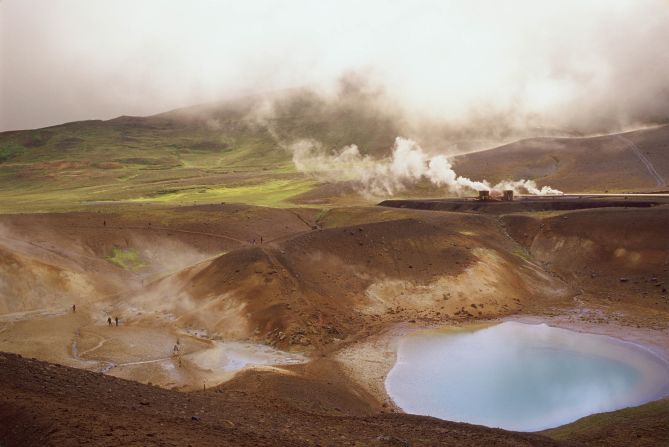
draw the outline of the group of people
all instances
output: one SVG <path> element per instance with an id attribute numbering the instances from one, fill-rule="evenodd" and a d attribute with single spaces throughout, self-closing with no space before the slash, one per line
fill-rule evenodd
<path id="1" fill-rule="evenodd" d="M 182 367 L 182 346 L 178 337 L 176 343 L 173 348 L 173 356 L 178 363 L 178 366 Z M 107 320 L 108 326 L 113 327 L 114 323 L 117 328 L 119 325 L 119 319 L 116 315 L 112 321 L 112 317 L 108 316 Z M 72 304 L 72 312 L 76 314 L 76 304 Z"/>
<path id="2" fill-rule="evenodd" d="M 107 322 L 110 327 L 113 326 L 112 317 L 110 316 L 107 318 Z M 119 318 L 116 316 L 114 319 L 115 326 L 118 327 L 119 325 Z M 72 312 L 75 313 L 76 313 L 76 304 L 72 304 Z"/>
<path id="3" fill-rule="evenodd" d="M 119 319 L 120 318 L 116 317 L 114 318 L 116 327 L 118 327 L 119 323 Z M 110 317 L 108 317 L 107 321 L 109 326 L 112 326 L 112 318 Z"/>

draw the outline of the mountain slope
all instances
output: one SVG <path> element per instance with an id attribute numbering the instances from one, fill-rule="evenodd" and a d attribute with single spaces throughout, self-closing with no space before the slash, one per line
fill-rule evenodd
<path id="1" fill-rule="evenodd" d="M 619 134 L 585 138 L 536 138 L 523 140 L 496 148 L 455 157 L 454 166 L 459 175 L 477 179 L 484 178 L 494 183 L 506 179 L 535 179 L 541 185 L 549 185 L 567 192 L 612 192 L 636 190 L 643 191 L 666 190 L 669 179 L 669 125 Z"/>
<path id="2" fill-rule="evenodd" d="M 360 202 L 351 186 L 342 184 L 324 185 L 295 170 L 288 144 L 300 139 L 318 140 L 327 151 L 356 143 L 363 154 L 379 157 L 388 155 L 396 136 L 413 136 L 411 128 L 394 110 L 373 93 L 350 87 L 329 99 L 307 90 L 289 90 L 266 97 L 250 97 L 180 109 L 148 117 L 120 117 L 106 121 L 94 120 L 70 123 L 42 129 L 0 133 L 0 212 L 71 210 L 102 201 L 166 202 L 180 204 L 236 202 L 285 207 L 299 200 L 304 203 Z M 533 179 L 568 192 L 592 192 L 665 189 L 669 176 L 669 125 L 622 134 L 588 138 L 532 138 L 492 149 L 454 157 L 456 173 L 476 180 Z M 443 190 L 418 185 L 405 192 L 409 195 L 443 194 Z M 440 141 L 442 129 L 437 126 L 418 141 Z M 443 144 L 428 144 L 427 149 L 438 150 Z"/>
<path id="3" fill-rule="evenodd" d="M 359 333 L 389 322 L 410 320 L 417 315 L 436 321 L 506 315 L 533 301 L 545 303 L 564 298 L 569 293 L 564 284 L 547 275 L 518 254 L 519 247 L 501 234 L 496 219 L 460 213 L 434 213 L 419 211 L 399 211 L 393 216 L 384 216 L 385 211 L 372 208 L 366 211 L 369 222 L 354 221 L 342 226 L 337 220 L 350 217 L 349 210 L 333 211 L 320 221 L 325 229 L 307 231 L 271 242 L 243 247 L 163 278 L 118 305 L 128 321 L 157 321 L 167 314 L 177 326 L 203 328 L 213 336 L 228 340 L 250 338 L 272 344 L 283 349 L 332 346 Z"/>
<path id="4" fill-rule="evenodd" d="M 357 142 L 371 152 L 387 151 L 398 132 L 395 117 L 388 113 L 380 113 L 372 98 L 360 92 L 342 93 L 335 102 L 305 90 L 294 90 L 276 94 L 270 98 L 250 97 L 223 103 L 215 103 L 177 110 L 149 117 L 121 117 L 106 121 L 95 120 L 70 123 L 42 129 L 0 133 L 0 212 L 37 211 L 75 208 L 84 202 L 127 200 L 184 203 L 244 202 L 265 205 L 280 205 L 293 197 L 310 190 L 316 183 L 295 170 L 285 143 L 305 138 L 317 140 L 332 149 Z"/>
<path id="5" fill-rule="evenodd" d="M 405 414 L 382 414 L 351 389 L 331 365 L 327 380 L 307 377 L 289 370 L 284 372 L 252 371 L 241 375 L 222 387 L 194 393 L 172 391 L 89 372 L 23 358 L 3 352 L 0 356 L 0 439 L 3 446 L 108 446 L 131 445 L 154 446 L 290 446 L 295 447 L 343 445 L 387 447 L 408 445 L 417 446 L 469 446 L 546 447 L 572 445 L 531 433 L 520 433 Z"/>

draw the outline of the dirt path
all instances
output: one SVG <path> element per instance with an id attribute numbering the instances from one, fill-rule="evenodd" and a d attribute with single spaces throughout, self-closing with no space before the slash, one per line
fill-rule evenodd
<path id="1" fill-rule="evenodd" d="M 644 165 L 649 173 L 656 181 L 657 186 L 661 186 L 662 187 L 667 186 L 666 180 L 658 173 L 652 163 L 642 152 L 635 143 L 623 136 L 618 136 L 619 139 L 624 142 L 627 146 L 639 159 Z"/>
<path id="2" fill-rule="evenodd" d="M 55 255 L 58 257 L 68 259 L 74 259 L 66 253 L 57 250 L 53 248 L 46 247 L 35 242 L 31 241 L 26 241 L 19 239 L 2 235 L 0 235 L 0 242 L 3 242 L 6 246 L 11 248 L 25 246 L 34 247 L 40 251 L 44 251 Z M 102 260 L 100 258 L 87 255 L 80 253 L 76 253 L 77 258 L 85 259 L 89 260 L 93 262 L 99 262 Z"/>
<path id="3" fill-rule="evenodd" d="M 173 228 L 161 227 L 133 226 L 134 225 L 115 226 L 109 225 L 104 228 L 111 229 L 125 230 L 128 229 L 132 230 L 155 231 L 161 231 L 197 235 L 222 239 L 224 239 L 239 243 L 243 245 L 247 245 L 249 241 L 244 241 L 231 236 L 214 233 L 203 232 L 191 230 L 177 229 Z M 91 229 L 100 229 L 98 227 L 79 225 L 74 225 L 70 228 Z"/>

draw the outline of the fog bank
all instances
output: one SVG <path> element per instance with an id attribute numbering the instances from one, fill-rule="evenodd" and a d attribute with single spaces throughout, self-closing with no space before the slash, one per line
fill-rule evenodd
<path id="1" fill-rule="evenodd" d="M 150 114 L 193 104 L 308 85 L 325 96 L 334 93 L 343 74 L 355 73 L 377 89 L 418 128 L 446 126 L 495 133 L 512 131 L 539 135 L 557 132 L 589 133 L 606 132 L 669 120 L 669 2 L 662 0 L 568 0 L 559 2 L 513 1 L 325 1 L 182 2 L 113 0 L 87 1 L 67 0 L 5 0 L 0 3 L 0 130 L 39 127 L 74 120 Z"/>

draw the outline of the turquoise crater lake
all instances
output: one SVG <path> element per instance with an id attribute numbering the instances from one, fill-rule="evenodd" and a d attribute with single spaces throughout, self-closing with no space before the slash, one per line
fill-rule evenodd
<path id="1" fill-rule="evenodd" d="M 536 431 L 562 425 L 588 415 L 638 405 L 669 394 L 669 364 L 643 347 L 606 336 L 579 333 L 542 324 L 532 325 L 515 322 L 506 322 L 491 327 L 469 331 L 439 330 L 421 331 L 402 338 L 399 343 L 396 362 L 386 378 L 386 390 L 395 403 L 407 413 L 427 415 L 444 419 L 520 431 Z"/>

